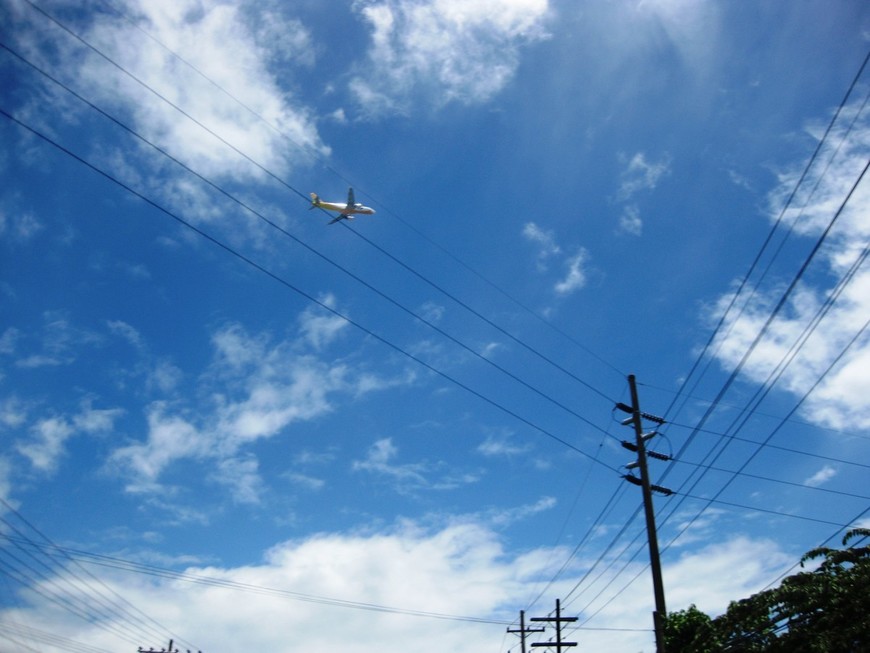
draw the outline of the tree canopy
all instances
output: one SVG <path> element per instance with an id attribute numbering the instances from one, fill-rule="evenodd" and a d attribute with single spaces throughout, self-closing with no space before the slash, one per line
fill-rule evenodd
<path id="1" fill-rule="evenodd" d="M 713 619 L 692 605 L 688 608 L 668 615 L 665 625 L 665 643 L 668 653 L 762 652 L 767 653 L 864 653 L 870 651 L 870 546 L 856 546 L 870 537 L 870 529 L 851 529 L 843 539 L 843 549 L 817 548 L 806 553 L 800 562 L 802 568 L 810 560 L 823 559 L 813 571 L 803 571 L 786 577 L 778 587 L 761 591 L 747 598 L 732 602 L 724 614 Z"/>

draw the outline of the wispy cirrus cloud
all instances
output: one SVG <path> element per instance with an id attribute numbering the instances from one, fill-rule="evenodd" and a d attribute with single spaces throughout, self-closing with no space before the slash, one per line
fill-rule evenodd
<path id="1" fill-rule="evenodd" d="M 370 370 L 353 370 L 347 364 L 318 357 L 335 332 L 335 325 L 305 310 L 300 319 L 300 337 L 278 340 L 266 333 L 250 333 L 239 324 L 228 324 L 214 332 L 212 338 L 213 356 L 208 368 L 199 378 L 195 395 L 209 398 L 194 405 L 176 401 L 154 401 L 146 407 L 147 429 L 145 438 L 118 448 L 112 453 L 111 464 L 128 478 L 127 491 L 139 493 L 162 493 L 165 489 L 159 479 L 171 465 L 180 461 L 191 461 L 212 466 L 211 479 L 228 488 L 236 502 L 256 504 L 262 490 L 257 461 L 249 449 L 254 443 L 279 436 L 291 425 L 314 419 L 333 410 L 333 397 L 340 395 L 354 398 L 413 380 L 406 376 L 386 380 Z M 319 330 L 323 333 L 315 338 L 312 334 Z"/>
<path id="2" fill-rule="evenodd" d="M 97 409 L 92 407 L 91 402 L 87 401 L 82 404 L 80 411 L 73 415 L 58 415 L 40 419 L 30 427 L 28 436 L 18 441 L 16 451 L 28 460 L 33 469 L 46 474 L 53 474 L 57 469 L 65 453 L 67 440 L 78 434 L 95 435 L 107 433 L 113 429 L 115 421 L 123 414 L 123 410 L 115 408 L 111 409 Z"/>
<path id="3" fill-rule="evenodd" d="M 522 46 L 547 38 L 545 25 L 549 12 L 548 0 L 487 0 L 483 2 L 466 2 L 461 0 L 359 0 L 353 6 L 373 30 L 366 68 L 361 67 L 350 83 L 350 88 L 362 110 L 369 117 L 393 113 L 406 113 L 418 103 L 427 103 L 439 107 L 452 102 L 472 105 L 488 101 L 512 79 L 518 65 Z"/>
<path id="4" fill-rule="evenodd" d="M 824 465 L 821 469 L 804 481 L 804 484 L 814 487 L 820 486 L 832 479 L 837 475 L 837 470 L 829 465 Z"/>
<path id="5" fill-rule="evenodd" d="M 582 247 L 577 248 L 573 255 L 563 256 L 563 248 L 559 243 L 553 231 L 544 229 L 534 222 L 528 222 L 523 227 L 522 236 L 536 247 L 536 265 L 540 273 L 548 271 L 551 259 L 559 258 L 563 276 L 554 283 L 553 290 L 558 296 L 567 296 L 584 287 L 587 281 L 587 268 L 589 257 L 587 250 Z"/>
<path id="6" fill-rule="evenodd" d="M 394 462 L 399 455 L 398 447 L 393 443 L 392 438 L 380 438 L 370 447 L 364 459 L 353 461 L 352 470 L 366 472 L 389 481 L 399 493 L 407 493 L 422 490 L 444 491 L 475 483 L 479 480 L 478 474 L 471 472 L 466 472 L 448 469 L 438 462 L 423 461 L 400 463 Z"/>
<path id="7" fill-rule="evenodd" d="M 621 207 L 618 232 L 640 237 L 643 225 L 640 209 L 635 200 L 635 196 L 642 192 L 654 190 L 663 178 L 669 175 L 671 170 L 671 160 L 669 155 L 665 154 L 657 161 L 650 161 L 644 152 L 638 152 L 629 158 L 622 156 L 624 167 L 620 175 L 620 183 L 616 196 L 616 201 Z"/>

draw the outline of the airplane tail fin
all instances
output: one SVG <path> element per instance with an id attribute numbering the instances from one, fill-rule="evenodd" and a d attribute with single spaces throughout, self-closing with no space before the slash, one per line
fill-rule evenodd
<path id="1" fill-rule="evenodd" d="M 312 192 L 311 194 L 310 192 L 311 201 L 311 205 L 308 210 L 314 209 L 320 205 L 320 199 L 317 194 Z"/>

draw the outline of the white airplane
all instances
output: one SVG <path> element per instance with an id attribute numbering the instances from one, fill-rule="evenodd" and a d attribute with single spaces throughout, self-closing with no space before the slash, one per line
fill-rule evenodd
<path id="1" fill-rule="evenodd" d="M 338 211 L 339 215 L 331 220 L 328 224 L 332 224 L 343 219 L 352 220 L 355 214 L 361 214 L 370 215 L 375 213 L 374 209 L 355 202 L 354 193 L 353 189 L 349 187 L 347 200 L 346 204 L 327 202 L 322 201 L 316 193 L 310 193 L 312 202 L 309 209 L 320 208 L 333 211 Z"/>

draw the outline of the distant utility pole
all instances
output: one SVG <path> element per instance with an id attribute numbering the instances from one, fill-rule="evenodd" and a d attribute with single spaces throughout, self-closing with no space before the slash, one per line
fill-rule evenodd
<path id="1" fill-rule="evenodd" d="M 555 623 L 556 633 L 556 642 L 542 642 L 532 643 L 531 647 L 549 647 L 556 648 L 557 653 L 562 653 L 562 649 L 577 646 L 577 642 L 566 642 L 562 641 L 562 624 L 570 622 L 575 622 L 579 619 L 576 617 L 561 617 L 561 611 L 560 600 L 556 598 L 556 609 L 554 617 L 533 617 L 530 621 L 537 622 L 542 622 Z"/>
<path id="2" fill-rule="evenodd" d="M 154 650 L 153 648 L 149 648 L 147 651 L 141 647 L 138 648 L 138 653 L 179 653 L 179 650 L 177 648 L 173 649 L 174 640 L 170 639 L 168 648 L 159 650 L 159 652 Z"/>
<path id="3" fill-rule="evenodd" d="M 519 634 L 521 639 L 521 653 L 526 653 L 526 638 L 527 634 L 541 632 L 545 632 L 545 628 L 526 628 L 525 623 L 525 610 L 520 610 L 520 625 L 519 629 L 514 629 L 508 628 L 506 632 L 511 633 Z"/>
<path id="4" fill-rule="evenodd" d="M 138 653 L 180 653 L 178 648 L 173 648 L 174 640 L 170 639 L 168 647 L 164 649 L 160 649 L 159 652 L 152 648 L 147 649 L 147 650 L 142 647 L 138 647 Z M 187 649 L 187 653 L 191 653 L 191 651 Z M 201 651 L 196 652 L 201 653 Z"/>
<path id="5" fill-rule="evenodd" d="M 620 403 L 615 407 L 632 416 L 622 421 L 623 425 L 633 424 L 635 432 L 635 444 L 623 441 L 623 447 L 638 453 L 637 460 L 625 466 L 630 470 L 640 468 L 640 480 L 632 474 L 625 474 L 624 478 L 642 488 L 651 567 L 652 571 L 656 610 L 653 614 L 657 653 L 665 653 L 664 634 L 664 620 L 667 616 L 652 496 L 653 490 L 666 495 L 674 494 L 670 489 L 650 484 L 645 443 L 658 433 L 654 430 L 644 434 L 643 419 L 662 425 L 665 419 L 640 411 L 635 376 L 629 374 L 628 379 L 631 395 L 631 406 Z M 668 456 L 654 452 L 649 452 L 650 457 L 663 460 L 670 460 Z"/>

